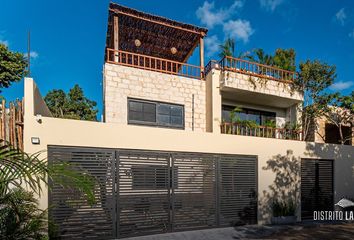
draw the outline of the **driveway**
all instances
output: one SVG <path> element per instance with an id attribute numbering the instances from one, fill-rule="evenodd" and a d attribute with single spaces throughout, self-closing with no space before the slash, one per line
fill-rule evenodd
<path id="1" fill-rule="evenodd" d="M 352 240 L 354 235 L 354 223 L 339 224 L 341 223 L 334 224 L 326 223 L 303 223 L 299 224 L 293 225 L 276 226 L 272 225 L 262 226 L 255 225 L 249 226 L 222 228 L 188 231 L 154 235 L 130 238 L 126 238 L 126 240 L 224 240 L 247 239 L 266 239 L 293 240 L 321 239 L 335 239 Z"/>

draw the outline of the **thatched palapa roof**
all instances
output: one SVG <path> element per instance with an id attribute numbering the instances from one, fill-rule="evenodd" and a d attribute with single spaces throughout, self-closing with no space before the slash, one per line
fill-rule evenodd
<path id="1" fill-rule="evenodd" d="M 106 47 L 113 48 L 113 16 L 117 16 L 118 20 L 119 38 L 118 45 L 119 50 L 127 51 L 181 62 L 185 62 L 198 44 L 200 38 L 205 36 L 207 32 L 207 29 L 171 20 L 166 18 L 145 13 L 110 2 Z M 138 39 L 142 43 L 138 48 L 134 42 Z M 178 51 L 174 54 L 170 51 L 174 47 Z"/>

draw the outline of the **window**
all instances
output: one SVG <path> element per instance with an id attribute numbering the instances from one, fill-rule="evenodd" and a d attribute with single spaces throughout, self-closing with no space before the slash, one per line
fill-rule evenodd
<path id="1" fill-rule="evenodd" d="M 253 121 L 259 125 L 265 125 L 267 121 L 276 121 L 276 113 L 272 112 L 263 111 L 257 110 L 252 109 L 242 108 L 240 112 L 236 112 L 235 114 L 235 118 L 244 121 L 244 120 Z M 231 122 L 231 118 L 230 114 L 235 108 L 235 107 L 223 105 L 222 108 L 222 119 L 227 122 Z"/>
<path id="2" fill-rule="evenodd" d="M 163 127 L 180 128 L 184 128 L 184 106 L 180 105 L 149 101 L 132 99 L 128 99 L 128 124 L 139 124 L 157 126 Z"/>
<path id="3" fill-rule="evenodd" d="M 174 167 L 173 176 L 174 182 L 172 185 L 172 178 L 168 177 L 172 175 L 172 168 L 167 166 L 155 165 L 136 165 L 132 167 L 132 185 L 133 189 L 137 190 L 156 189 L 166 189 L 174 187 L 176 189 L 178 186 L 178 171 L 177 167 Z"/>
<path id="4" fill-rule="evenodd" d="M 340 144 L 340 139 L 339 128 L 335 125 L 330 123 L 326 123 L 325 126 L 325 143 L 329 143 Z M 345 145 L 352 145 L 352 139 L 349 138 L 352 136 L 352 131 L 350 127 L 348 126 L 342 126 L 342 133 L 343 137 L 347 139 L 344 144 Z"/>

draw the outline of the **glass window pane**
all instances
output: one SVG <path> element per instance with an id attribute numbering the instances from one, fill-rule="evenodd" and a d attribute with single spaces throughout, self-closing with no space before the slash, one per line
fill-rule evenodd
<path id="1" fill-rule="evenodd" d="M 144 111 L 144 116 L 143 121 L 150 122 L 156 122 L 156 114 L 154 113 L 145 113 Z"/>
<path id="2" fill-rule="evenodd" d="M 156 121 L 156 104 L 142 101 L 141 102 L 134 100 L 129 100 L 129 104 L 128 105 L 129 109 L 128 116 L 129 120 L 136 121 L 146 122 L 155 123 Z"/>
<path id="3" fill-rule="evenodd" d="M 129 114 L 129 119 L 132 120 L 139 121 L 143 121 L 144 117 L 143 119 L 143 113 L 141 112 L 135 112 L 131 111 Z"/>
<path id="4" fill-rule="evenodd" d="M 168 115 L 158 115 L 158 120 L 159 124 L 169 125 L 170 123 L 170 116 Z"/>
<path id="5" fill-rule="evenodd" d="M 143 107 L 143 104 L 140 102 L 133 101 L 129 101 L 129 110 L 132 111 L 137 111 L 141 112 Z"/>
<path id="6" fill-rule="evenodd" d="M 170 106 L 166 104 L 159 104 L 158 109 L 158 115 L 170 115 Z"/>
<path id="7" fill-rule="evenodd" d="M 171 124 L 174 125 L 183 125 L 183 122 L 182 117 L 171 116 Z"/>
<path id="8" fill-rule="evenodd" d="M 230 116 L 230 112 L 232 111 L 227 110 L 223 110 L 222 113 L 222 119 L 226 122 L 231 122 Z"/>
<path id="9" fill-rule="evenodd" d="M 143 105 L 143 109 L 144 113 L 151 113 L 155 114 L 156 110 L 156 104 L 152 103 L 144 103 Z"/>
<path id="10" fill-rule="evenodd" d="M 170 110 L 171 112 L 171 116 L 177 116 L 182 117 L 183 113 L 182 107 L 180 106 L 171 106 Z"/>

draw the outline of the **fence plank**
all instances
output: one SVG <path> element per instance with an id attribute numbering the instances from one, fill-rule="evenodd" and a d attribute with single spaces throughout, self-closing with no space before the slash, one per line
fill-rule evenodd
<path id="1" fill-rule="evenodd" d="M 21 101 L 17 99 L 15 102 L 9 102 L 9 108 L 6 108 L 6 101 L 3 99 L 1 103 L 0 124 L 0 139 L 3 140 L 15 148 L 23 151 L 23 129 L 24 125 L 23 120 L 23 100 Z"/>

